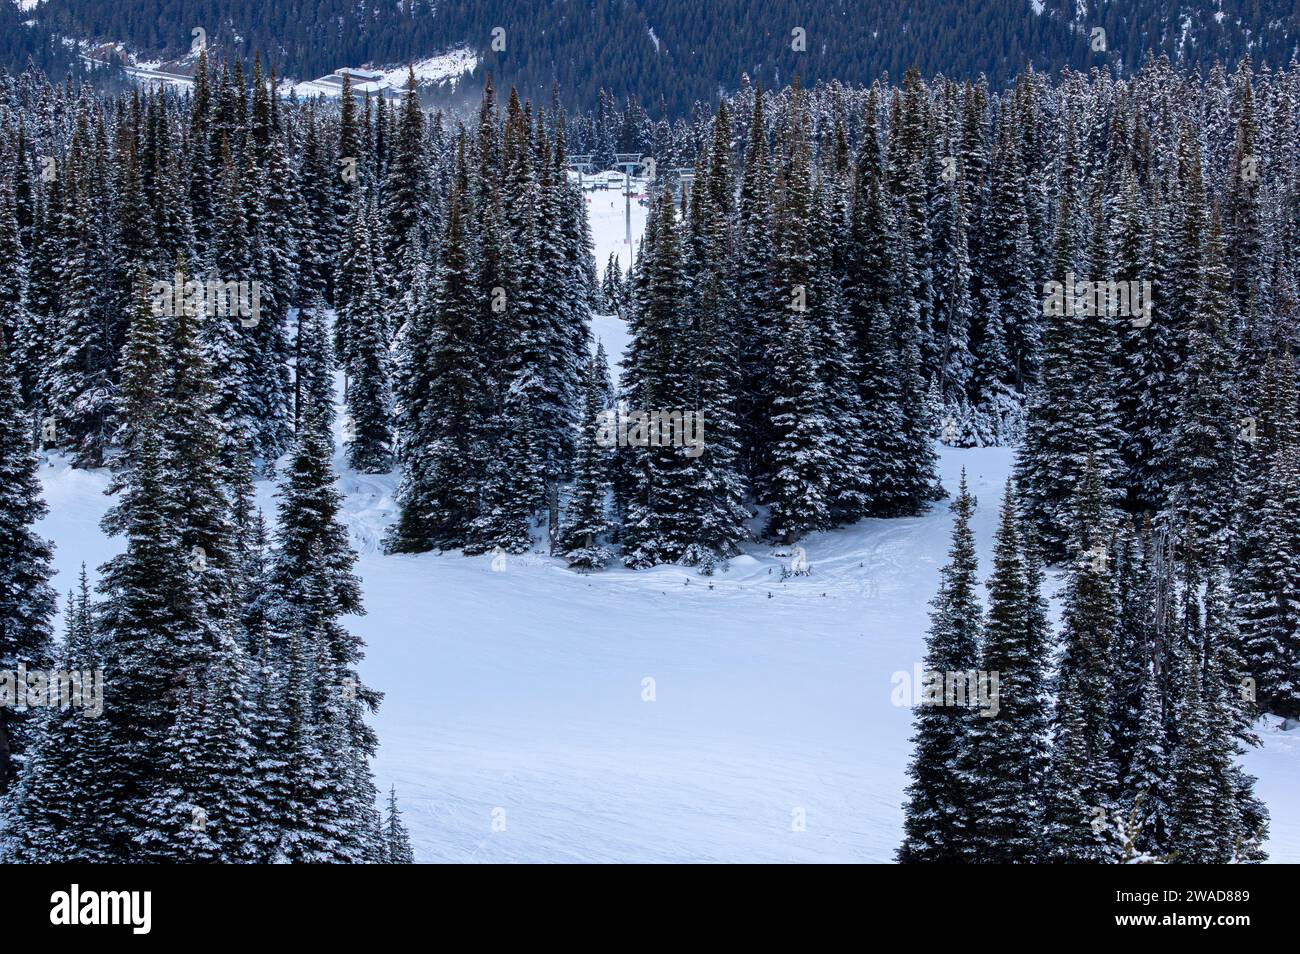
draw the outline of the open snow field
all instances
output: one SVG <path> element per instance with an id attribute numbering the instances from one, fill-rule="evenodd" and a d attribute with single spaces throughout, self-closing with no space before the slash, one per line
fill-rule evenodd
<path id="1" fill-rule="evenodd" d="M 632 245 L 630 249 L 626 239 L 626 201 L 622 191 L 608 190 L 584 191 L 588 216 L 594 244 L 594 254 L 599 276 L 603 277 L 605 267 L 611 253 L 616 254 L 624 276 L 639 249 L 649 208 L 639 205 L 635 193 L 631 205 Z"/>
<path id="2" fill-rule="evenodd" d="M 387 695 L 375 722 L 382 742 L 374 768 L 381 791 L 395 783 L 420 861 L 536 862 L 545 861 L 888 861 L 899 840 L 911 713 L 891 703 L 891 673 L 910 670 L 921 659 L 927 607 L 946 553 L 951 519 L 943 504 L 921 518 L 866 522 L 804 541 L 812 575 L 778 580 L 789 558 L 757 544 L 711 580 L 675 567 L 581 575 L 540 554 L 511 558 L 494 571 L 491 556 L 384 556 L 378 541 L 395 512 L 395 477 L 344 474 L 345 514 L 360 560 L 368 616 L 348 621 L 368 643 L 362 677 Z M 72 470 L 57 458 L 41 471 L 51 513 L 40 529 L 57 542 L 58 586 L 66 591 L 83 559 L 93 570 L 119 548 L 96 528 L 108 503 L 105 473 Z M 1247 761 L 1274 816 L 1269 851 L 1275 861 L 1299 861 L 1300 733 L 1269 730 Z M 964 466 L 980 505 L 974 520 L 983 574 L 987 575 L 997 505 L 1013 454 L 1007 449 L 943 450 L 941 475 L 950 489 Z M 274 512 L 273 486 L 258 488 L 268 516 Z"/>

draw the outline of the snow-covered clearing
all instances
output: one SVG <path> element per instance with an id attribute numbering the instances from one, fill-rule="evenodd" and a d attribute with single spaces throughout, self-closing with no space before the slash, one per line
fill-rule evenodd
<path id="1" fill-rule="evenodd" d="M 785 558 L 758 544 L 711 580 L 672 566 L 638 572 L 616 569 L 584 577 L 541 555 L 511 557 L 495 572 L 491 556 L 384 556 L 378 542 L 395 512 L 394 477 L 344 474 L 345 518 L 359 552 L 368 616 L 350 621 L 369 646 L 362 676 L 387 695 L 375 722 L 382 744 L 374 767 L 381 790 L 396 784 L 421 861 L 888 861 L 899 839 L 911 714 L 891 703 L 891 674 L 920 662 L 927 608 L 948 543 L 950 519 L 943 505 L 916 519 L 870 521 L 805 540 L 812 575 L 779 581 Z M 66 590 L 83 560 L 93 569 L 119 549 L 98 532 L 107 474 L 74 470 L 56 458 L 41 471 L 51 513 L 40 529 L 57 542 L 58 584 Z M 1300 861 L 1300 831 L 1294 806 L 1300 786 L 1300 733 L 1267 730 L 1264 747 L 1246 757 L 1273 815 L 1270 851 L 1275 861 Z M 986 574 L 998 500 L 1011 460 L 1010 450 L 943 450 L 941 474 L 950 488 L 964 466 L 980 505 L 974 523 Z M 273 486 L 263 482 L 258 491 L 268 515 L 274 512 Z"/>
<path id="2" fill-rule="evenodd" d="M 384 81 L 390 86 L 397 89 L 403 88 L 408 78 L 408 70 L 413 70 L 418 84 L 439 84 L 449 80 L 455 83 L 465 74 L 473 71 L 480 61 L 476 52 L 468 47 L 458 47 L 436 55 L 425 58 L 409 65 L 400 65 L 384 71 Z"/>
<path id="3" fill-rule="evenodd" d="M 639 247 L 649 209 L 637 201 L 638 194 L 634 193 L 630 204 L 632 244 L 628 245 L 626 233 L 626 209 L 628 204 L 622 191 L 606 190 L 584 192 L 594 245 L 594 255 L 601 277 L 610 254 L 616 254 L 622 271 L 626 273 Z"/>

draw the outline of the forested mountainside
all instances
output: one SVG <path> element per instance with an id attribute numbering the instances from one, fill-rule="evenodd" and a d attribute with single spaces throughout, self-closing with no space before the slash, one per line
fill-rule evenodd
<path id="1" fill-rule="evenodd" d="M 480 55 L 476 90 L 489 70 L 499 86 L 539 98 L 557 83 L 565 105 L 591 108 L 603 88 L 619 100 L 633 95 L 657 115 L 661 101 L 672 115 L 735 87 L 743 73 L 768 87 L 785 85 L 796 72 L 810 85 L 833 78 L 845 83 L 866 83 L 886 72 L 895 78 L 914 65 L 924 74 L 1005 82 L 1031 65 L 1042 72 L 1110 64 L 1132 73 L 1150 50 L 1183 64 L 1205 67 L 1220 58 L 1231 67 L 1244 52 L 1274 66 L 1286 66 L 1296 51 L 1300 14 L 1290 0 L 1189 0 L 1080 3 L 1076 0 L 933 0 L 905 4 L 867 0 L 771 0 L 760 5 L 731 0 L 703 4 L 681 0 L 409 0 L 381 5 L 339 0 L 127 0 L 109 5 L 97 0 L 47 0 L 29 12 L 39 30 L 80 40 L 123 43 L 140 57 L 167 60 L 188 52 L 196 25 L 219 54 L 249 57 L 260 51 L 286 76 L 313 78 L 343 66 L 396 65 L 465 45 Z M 30 39 L 7 35 L 1 51 L 10 70 L 23 67 Z"/>
<path id="2" fill-rule="evenodd" d="M 35 13 L 20 8 L 13 0 L 4 0 L 0 5 L 0 65 L 12 72 L 20 71 L 30 64 L 58 77 L 70 74 L 74 78 L 120 75 L 120 71 L 85 62 L 46 25 L 33 18 Z"/>

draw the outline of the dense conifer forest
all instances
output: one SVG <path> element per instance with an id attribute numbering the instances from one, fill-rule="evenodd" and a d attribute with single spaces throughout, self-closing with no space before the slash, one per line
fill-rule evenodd
<path id="1" fill-rule="evenodd" d="M 1001 673 L 999 713 L 949 703 L 919 708 L 901 861 L 1259 861 L 1269 817 L 1237 759 L 1262 712 L 1300 717 L 1300 431 L 1294 339 L 1300 262 L 1300 69 L 1212 65 L 1202 73 L 1151 55 L 1127 78 L 1099 69 L 961 82 L 911 69 L 892 82 L 751 84 L 673 122 L 603 97 L 588 111 L 488 83 L 474 109 L 425 111 L 411 81 L 400 100 L 279 98 L 265 59 L 204 56 L 192 88 L 106 93 L 32 69 L 0 78 L 0 618 L 0 667 L 105 672 L 103 719 L 57 708 L 0 708 L 0 848 L 9 860 L 385 862 L 413 857 L 393 792 L 384 818 L 369 763 L 378 741 L 368 720 L 383 698 L 358 675 L 365 648 L 348 623 L 365 610 L 333 471 L 337 413 L 351 472 L 400 474 L 399 514 L 383 543 L 389 553 L 519 554 L 539 545 L 583 573 L 677 563 L 710 580 L 753 539 L 795 549 L 809 535 L 864 519 L 916 517 L 947 498 L 955 519 L 927 643 L 927 671 Z M 50 452 L 113 474 L 106 531 L 120 552 L 70 593 L 59 639 L 37 466 Z M 694 177 L 651 182 L 647 229 L 630 270 L 594 259 L 584 199 L 568 168 L 571 153 L 611 153 L 625 146 Z M 968 525 L 978 501 L 937 478 L 935 441 L 955 447 L 1019 446 L 990 568 L 978 566 Z M 593 346 L 592 313 L 623 318 L 632 340 L 621 360 Z M 1048 571 L 1065 581 L 1058 625 L 1043 593 Z M 252 483 L 278 481 L 276 513 L 258 509 Z"/>

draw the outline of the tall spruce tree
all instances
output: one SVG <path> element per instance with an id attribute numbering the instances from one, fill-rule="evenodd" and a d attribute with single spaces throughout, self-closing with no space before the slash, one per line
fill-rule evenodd
<path id="1" fill-rule="evenodd" d="M 811 161 L 810 124 L 802 95 L 796 84 L 785 148 L 789 158 L 776 177 L 774 273 L 776 280 L 776 322 L 769 351 L 771 395 L 769 429 L 772 437 L 769 536 L 788 544 L 808 533 L 828 527 L 832 520 L 830 509 L 833 429 L 837 424 L 825 415 L 830 403 L 817 366 L 812 312 L 813 252 L 809 234 L 811 223 Z"/>
<path id="2" fill-rule="evenodd" d="M 392 552 L 421 552 L 431 549 L 464 546 L 471 538 L 471 524 L 479 516 L 480 490 L 478 437 L 485 407 L 484 374 L 479 347 L 473 264 L 469 261 L 461 198 L 455 191 L 449 199 L 446 236 L 434 295 L 408 324 L 402 340 L 401 433 L 403 474 L 400 493 L 401 512 L 386 544 Z"/>
<path id="3" fill-rule="evenodd" d="M 624 560 L 628 566 L 641 567 L 681 560 L 691 545 L 694 505 L 689 446 L 674 445 L 665 415 L 690 411 L 689 368 L 685 347 L 688 343 L 683 305 L 688 285 L 681 233 L 671 192 L 665 190 L 655 203 L 653 240 L 645 250 L 644 274 L 630 325 L 633 359 L 626 364 L 623 385 L 627 403 L 625 413 L 640 416 L 634 433 L 640 433 L 639 444 L 630 448 L 636 471 L 636 490 L 625 519 Z"/>
<path id="4" fill-rule="evenodd" d="M 1171 438 L 1172 469 L 1169 507 L 1172 523 L 1215 559 L 1227 554 L 1236 498 L 1236 443 L 1240 424 L 1235 389 L 1235 371 L 1228 343 L 1230 298 L 1229 278 L 1223 263 L 1224 256 L 1218 214 L 1214 212 L 1205 240 L 1199 277 L 1200 290 L 1194 322 L 1187 335 L 1187 357 L 1182 369 L 1182 396 L 1177 423 Z"/>
<path id="5" fill-rule="evenodd" d="M 1237 523 L 1233 603 L 1244 665 L 1253 683 L 1260 707 L 1290 717 L 1300 717 L 1300 574 L 1300 435 L 1297 431 L 1297 398 L 1294 360 L 1289 356 L 1270 356 L 1264 373 L 1261 405 L 1257 416 L 1246 419 L 1246 476 Z"/>
<path id="6" fill-rule="evenodd" d="M 768 359 L 772 320 L 781 305 L 772 271 L 772 197 L 767 135 L 762 87 L 756 87 L 737 207 L 735 270 L 738 383 L 736 409 L 740 429 L 742 453 L 741 468 L 757 492 L 764 492 L 770 480 L 770 367 Z M 630 274 L 626 285 L 633 284 Z"/>
<path id="7" fill-rule="evenodd" d="M 1075 555 L 1070 567 L 1062 616 L 1062 648 L 1055 716 L 1055 733 L 1047 785 L 1048 794 L 1041 851 L 1044 860 L 1097 863 L 1115 859 L 1118 847 L 1110 836 L 1110 821 L 1114 806 L 1116 779 L 1110 739 L 1110 688 L 1113 680 L 1112 647 L 1116 623 L 1113 554 L 1111 536 L 1113 527 L 1100 470 L 1090 456 L 1076 499 L 1071 550 Z"/>
<path id="8" fill-rule="evenodd" d="M 601 544 L 601 538 L 610 532 L 611 527 L 607 512 L 611 455 L 600 429 L 608 427 L 611 415 L 606 400 L 611 389 L 603 345 L 599 345 L 590 361 L 584 391 L 575 473 L 575 482 L 561 542 L 562 551 L 570 566 L 590 569 L 604 566 L 610 558 L 610 552 Z"/>
<path id="9" fill-rule="evenodd" d="M 1083 281 L 1088 257 L 1098 259 L 1094 267 L 1108 269 L 1108 258 L 1095 247 L 1087 258 L 1078 248 L 1077 231 L 1079 216 L 1070 203 L 1073 190 L 1065 190 L 1060 203 L 1049 292 L 1044 299 L 1047 322 L 1044 340 L 1041 385 L 1030 402 L 1024 438 L 1016 460 L 1016 481 L 1023 489 L 1023 503 L 1049 559 L 1057 562 L 1070 556 L 1072 537 L 1070 521 L 1074 497 L 1090 465 L 1109 496 L 1119 468 L 1118 455 L 1119 437 L 1113 391 L 1115 331 L 1096 301 L 1095 285 Z M 1101 228 L 1100 196 L 1094 199 L 1093 232 Z M 1071 162 L 1062 176 L 1070 176 Z"/>
<path id="10" fill-rule="evenodd" d="M 121 453 L 122 466 L 113 488 L 118 498 L 104 519 L 105 532 L 125 537 L 125 550 L 101 567 L 97 613 L 104 672 L 114 674 L 107 690 L 105 717 L 108 753 L 102 769 L 105 782 L 92 829 L 84 834 L 88 848 L 97 857 L 119 861 L 133 858 L 135 836 L 144 829 L 141 809 L 155 785 L 163 760 L 163 747 L 175 715 L 173 704 L 191 662 L 199 655 L 188 584 L 202 560 L 184 551 L 177 522 L 177 489 L 164 424 L 170 393 L 166 363 L 171 357 L 160 314 L 152 307 L 142 285 L 138 287 L 123 367 L 131 438 Z"/>
<path id="11" fill-rule="evenodd" d="M 294 731 L 315 732 L 314 743 L 325 762 L 317 764 L 316 795 L 330 804 L 319 805 L 324 817 L 300 819 L 304 824 L 323 825 L 334 812 L 337 822 L 332 831 L 334 860 L 377 861 L 377 795 L 368 765 L 378 740 L 362 713 L 376 710 L 382 695 L 361 682 L 357 667 L 363 655 L 363 641 L 347 628 L 341 617 L 362 614 L 360 581 L 354 571 L 357 556 L 338 517 L 341 501 L 332 468 L 333 442 L 317 418 L 319 412 L 309 405 L 304 411 L 308 421 L 301 431 L 281 486 L 275 554 L 270 580 L 280 602 L 278 629 L 297 642 L 300 654 L 310 647 L 315 657 L 296 661 L 301 670 L 288 678 L 304 680 L 312 698 L 311 728 L 302 725 Z"/>
<path id="12" fill-rule="evenodd" d="M 1026 554 L 1019 513 L 1012 484 L 1007 482 L 994 546 L 993 571 L 988 583 L 988 608 L 979 655 L 980 678 L 998 678 L 996 705 L 977 712 L 969 722 L 969 748 L 962 765 L 969 784 L 971 859 L 983 862 L 1023 863 L 1037 860 L 1043 812 L 1048 724 L 1046 704 L 1046 658 L 1049 649 L 1037 624 L 1038 580 Z"/>
<path id="13" fill-rule="evenodd" d="M 975 668 L 984 620 L 978 598 L 977 562 L 971 521 L 977 502 L 969 493 L 964 472 L 950 508 L 955 517 L 948 563 L 942 570 L 940 590 L 932 602 L 931 621 L 923 665 L 926 683 L 922 703 L 914 714 L 913 757 L 908 772 L 907 801 L 904 807 L 904 840 L 896 855 L 899 862 L 958 862 L 971 860 L 972 842 L 970 790 L 965 771 L 969 759 L 972 711 L 945 696 L 947 685 Z"/>
<path id="14" fill-rule="evenodd" d="M 349 350 L 345 356 L 349 380 L 346 397 L 349 425 L 348 462 L 353 469 L 363 473 L 382 473 L 391 469 L 393 453 L 392 401 L 390 338 L 370 236 L 366 228 L 355 237 L 359 245 L 354 251 L 356 258 L 369 264 L 352 284 L 348 305 L 350 332 Z"/>
<path id="15" fill-rule="evenodd" d="M 11 349 L 0 337 L 0 670 L 13 674 L 20 665 L 32 670 L 48 670 L 53 657 L 52 621 L 58 597 L 49 582 L 54 573 L 52 544 L 35 533 L 34 524 L 49 512 L 41 496 L 28 419 L 25 415 Z M 9 699 L 0 709 L 0 794 L 7 790 L 15 779 L 28 746 L 32 717 L 21 700 Z"/>

